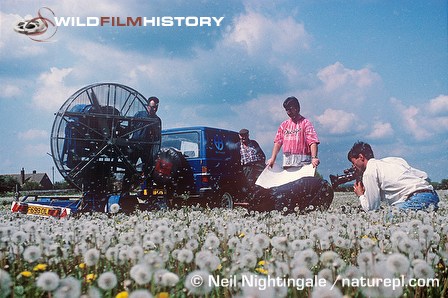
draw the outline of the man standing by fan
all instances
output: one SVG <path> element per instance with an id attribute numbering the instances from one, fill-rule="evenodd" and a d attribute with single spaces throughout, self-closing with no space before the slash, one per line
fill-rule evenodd
<path id="1" fill-rule="evenodd" d="M 129 139 L 133 145 L 129 150 L 129 160 L 131 164 L 136 165 L 139 159 L 141 160 L 141 169 L 144 176 L 148 176 L 154 168 L 154 162 L 160 149 L 161 135 L 161 120 L 157 114 L 159 102 L 158 98 L 153 96 L 148 98 L 148 101 L 146 106 L 146 110 L 137 112 L 134 116 L 137 120 L 132 126 L 133 132 Z M 128 191 L 133 183 L 132 179 L 132 175 L 127 169 L 123 181 L 123 190 Z M 138 121 L 139 118 L 145 121 Z"/>

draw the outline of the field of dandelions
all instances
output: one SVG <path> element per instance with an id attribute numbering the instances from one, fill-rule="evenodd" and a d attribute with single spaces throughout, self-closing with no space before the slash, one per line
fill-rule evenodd
<path id="1" fill-rule="evenodd" d="M 100 213 L 88 214 L 63 220 L 14 214 L 9 211 L 10 202 L 2 203 L 0 209 L 0 297 L 139 297 L 368 297 L 448 297 L 448 192 L 440 191 L 441 203 L 438 211 L 401 213 L 389 208 L 369 213 L 359 212 L 355 196 L 350 193 L 337 193 L 330 209 L 325 212 L 315 211 L 305 215 L 294 214 L 284 215 L 277 211 L 267 213 L 249 212 L 244 209 L 208 209 L 186 208 L 175 210 L 108 215 Z"/>

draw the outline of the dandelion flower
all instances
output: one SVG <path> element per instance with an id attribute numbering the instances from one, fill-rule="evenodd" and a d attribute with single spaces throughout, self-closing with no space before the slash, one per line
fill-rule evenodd
<path id="1" fill-rule="evenodd" d="M 185 248 L 193 251 L 197 249 L 199 245 L 198 241 L 194 239 L 190 239 L 185 245 Z"/>
<path id="2" fill-rule="evenodd" d="M 147 290 L 141 289 L 140 290 L 136 290 L 130 293 L 128 297 L 129 298 L 153 298 L 152 294 Z"/>
<path id="3" fill-rule="evenodd" d="M 105 272 L 100 275 L 97 282 L 99 287 L 104 290 L 110 290 L 114 288 L 117 284 L 117 278 L 114 272 L 108 271 L 109 272 Z"/>
<path id="4" fill-rule="evenodd" d="M 271 239 L 271 243 L 273 247 L 279 251 L 283 252 L 288 250 L 288 241 L 287 237 L 283 236 L 275 236 Z"/>
<path id="5" fill-rule="evenodd" d="M 21 276 L 26 277 L 27 277 L 27 278 L 32 276 L 32 272 L 28 271 L 22 271 L 20 274 Z"/>
<path id="6" fill-rule="evenodd" d="M 401 275 L 405 275 L 409 272 L 410 263 L 409 259 L 405 256 L 399 253 L 395 253 L 388 256 L 386 264 L 388 269 L 394 273 L 396 273 Z"/>
<path id="7" fill-rule="evenodd" d="M 200 270 L 196 270 L 191 272 L 186 276 L 184 284 L 186 288 L 190 291 L 191 294 L 196 295 L 205 295 L 211 292 L 213 289 L 212 284 L 214 283 L 208 283 L 210 274 L 206 271 Z"/>
<path id="8" fill-rule="evenodd" d="M 265 234 L 261 233 L 260 234 L 256 234 L 253 238 L 253 246 L 256 247 L 260 247 L 261 249 L 265 249 L 268 247 L 269 247 L 270 242 L 270 238 Z"/>
<path id="9" fill-rule="evenodd" d="M 211 250 L 215 249 L 219 247 L 220 241 L 218 237 L 213 233 L 209 233 L 206 238 L 204 242 L 203 248 Z"/>
<path id="10" fill-rule="evenodd" d="M 46 264 L 40 264 L 42 263 L 38 264 L 35 267 L 34 265 L 33 271 L 44 271 L 46 270 L 48 265 Z"/>
<path id="11" fill-rule="evenodd" d="M 118 248 L 114 247 L 109 247 L 106 251 L 105 256 L 107 260 L 114 262 L 118 261 Z"/>
<path id="12" fill-rule="evenodd" d="M 129 293 L 126 291 L 121 291 L 123 292 L 119 292 L 115 297 L 116 298 L 127 298 L 129 297 Z"/>
<path id="13" fill-rule="evenodd" d="M 180 249 L 177 254 L 176 258 L 179 262 L 184 263 L 191 263 L 191 260 L 192 262 L 194 256 L 192 251 L 188 249 Z"/>
<path id="14" fill-rule="evenodd" d="M 129 259 L 136 261 L 140 260 L 143 256 L 144 255 L 144 251 L 142 247 L 139 245 L 135 245 L 131 247 L 130 247 L 128 251 L 129 255 Z"/>
<path id="15" fill-rule="evenodd" d="M 120 210 L 120 208 L 119 204 L 115 203 L 111 205 L 110 208 L 110 213 L 115 214 L 119 212 Z"/>
<path id="16" fill-rule="evenodd" d="M 312 279 L 313 277 L 313 273 L 308 268 L 304 267 L 297 266 L 291 269 L 291 277 L 297 280 L 303 280 Z"/>
<path id="17" fill-rule="evenodd" d="M 0 293 L 4 294 L 6 298 L 9 293 L 10 293 L 11 289 L 11 279 L 8 273 L 9 272 L 3 271 L 5 270 L 0 269 Z"/>
<path id="18" fill-rule="evenodd" d="M 73 277 L 66 277 L 68 278 L 61 279 L 59 285 L 59 287 L 53 292 L 53 296 L 54 298 L 71 297 L 80 297 L 81 295 L 81 282 Z"/>
<path id="19" fill-rule="evenodd" d="M 336 259 L 340 258 L 338 254 L 336 252 L 332 251 L 325 251 L 321 254 L 320 259 L 321 263 L 322 261 L 323 266 L 328 267 L 332 266 Z"/>
<path id="20" fill-rule="evenodd" d="M 305 249 L 305 250 L 294 253 L 294 257 L 291 263 L 292 266 L 306 266 L 307 268 L 311 268 L 317 264 L 319 259 L 317 253 L 312 249 Z"/>
<path id="21" fill-rule="evenodd" d="M 427 279 L 427 280 L 434 277 L 434 271 L 428 263 L 422 260 L 416 260 L 418 261 L 414 261 L 414 265 L 413 270 L 415 278 L 420 279 Z"/>
<path id="22" fill-rule="evenodd" d="M 59 283 L 59 277 L 56 273 L 52 272 L 43 272 L 37 279 L 36 285 L 44 291 L 48 291 L 49 292 L 54 290 L 58 287 Z"/>
<path id="23" fill-rule="evenodd" d="M 86 282 L 89 283 L 93 282 L 97 277 L 97 275 L 93 273 L 89 273 L 91 274 L 87 274 L 85 278 Z"/>
<path id="24" fill-rule="evenodd" d="M 26 247 L 23 253 L 23 257 L 26 262 L 31 263 L 38 261 L 41 257 L 41 251 L 39 247 L 35 246 L 29 246 L 27 247 Z"/>
<path id="25" fill-rule="evenodd" d="M 93 266 L 97 264 L 99 260 L 100 256 L 100 251 L 95 248 L 93 248 L 88 250 L 87 250 L 84 255 L 84 261 L 87 266 Z"/>
<path id="26" fill-rule="evenodd" d="M 207 271 L 212 272 L 216 270 L 220 264 L 220 259 L 209 251 L 201 251 L 196 254 L 195 261 L 196 265 L 202 270 L 206 270 Z"/>
<path id="27" fill-rule="evenodd" d="M 343 296 L 340 290 L 336 287 L 331 287 L 330 285 L 327 285 L 319 287 L 314 287 L 312 292 L 311 294 L 311 298 L 342 298 Z"/>
<path id="28" fill-rule="evenodd" d="M 147 265 L 143 264 L 137 264 L 132 267 L 130 271 L 130 275 L 133 280 L 139 285 L 143 285 L 148 283 L 151 281 L 152 277 L 152 273 L 150 269 Z"/>
<path id="29" fill-rule="evenodd" d="M 11 240 L 13 243 L 20 244 L 26 241 L 28 236 L 25 232 L 21 231 L 17 231 L 11 236 Z"/>
<path id="30" fill-rule="evenodd" d="M 325 268 L 318 272 L 318 279 L 321 280 L 325 279 L 329 284 L 333 283 L 333 272 L 329 268 Z"/>
<path id="31" fill-rule="evenodd" d="M 173 287 L 178 283 L 179 279 L 179 277 L 175 274 L 165 269 L 158 269 L 154 274 L 154 275 L 153 279 L 155 283 L 164 287 Z"/>

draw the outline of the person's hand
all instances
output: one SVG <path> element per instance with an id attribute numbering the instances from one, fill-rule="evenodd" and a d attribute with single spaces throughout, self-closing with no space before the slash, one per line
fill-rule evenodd
<path id="1" fill-rule="evenodd" d="M 364 194 L 365 193 L 365 189 L 361 181 L 356 181 L 354 185 L 354 191 L 357 196 L 360 196 Z"/>
<path id="2" fill-rule="evenodd" d="M 320 163 L 320 160 L 316 157 L 314 158 L 312 158 L 311 163 L 315 169 Z"/>
<path id="3" fill-rule="evenodd" d="M 271 159 L 267 160 L 266 165 L 271 168 L 272 168 L 275 162 L 275 159 L 269 158 Z"/>

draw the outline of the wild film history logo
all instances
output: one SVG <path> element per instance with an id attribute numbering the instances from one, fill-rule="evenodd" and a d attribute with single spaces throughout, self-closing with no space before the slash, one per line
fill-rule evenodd
<path id="1" fill-rule="evenodd" d="M 49 42 L 52 37 L 56 34 L 58 28 L 55 24 L 54 20 L 55 16 L 54 12 L 48 7 L 43 7 L 38 10 L 37 16 L 30 19 L 18 21 L 14 26 L 14 31 L 28 36 L 31 40 L 39 42 Z"/>

